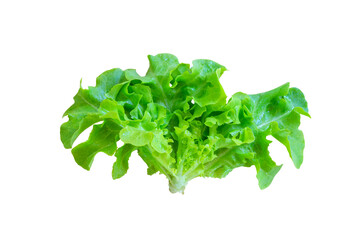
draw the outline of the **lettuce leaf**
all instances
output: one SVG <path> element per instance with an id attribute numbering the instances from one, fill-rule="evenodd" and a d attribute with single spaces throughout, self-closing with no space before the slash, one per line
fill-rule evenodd
<path id="1" fill-rule="evenodd" d="M 68 117 L 68 121 L 62 124 L 60 130 L 61 140 L 65 148 L 71 148 L 76 163 L 88 171 L 97 153 L 102 152 L 116 157 L 112 172 L 113 179 L 118 179 L 125 175 L 129 167 L 128 161 L 133 151 L 137 151 L 148 167 L 147 173 L 151 175 L 158 172 L 168 178 L 170 192 L 183 192 L 188 182 L 195 177 L 223 178 L 237 167 L 255 167 L 259 186 L 262 190 L 269 186 L 283 165 L 277 165 L 271 158 L 268 148 L 271 141 L 266 138 L 271 135 L 285 147 L 296 168 L 301 167 L 305 143 L 303 134 L 299 127 L 301 114 L 310 117 L 306 101 L 302 92 L 296 88 L 290 88 L 288 83 L 265 93 L 250 95 L 240 92 L 235 93 L 228 101 L 219 79 L 227 68 L 211 60 L 195 60 L 192 65 L 180 63 L 176 57 L 170 54 L 159 54 L 155 56 L 148 56 L 150 65 L 145 76 L 141 76 L 133 69 L 122 70 L 117 68 L 105 72 L 96 79 L 96 86 L 84 90 L 81 86 L 74 98 L 74 104 L 63 114 Z M 73 147 L 73 143 L 82 132 L 93 125 L 93 128 L 88 140 Z M 121 139 L 123 146 L 118 148 L 116 143 Z"/>

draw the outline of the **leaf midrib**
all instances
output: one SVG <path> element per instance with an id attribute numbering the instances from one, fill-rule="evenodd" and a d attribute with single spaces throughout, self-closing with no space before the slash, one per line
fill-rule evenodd
<path id="1" fill-rule="evenodd" d="M 265 126 L 270 124 L 270 123 L 278 120 L 290 114 L 292 112 L 290 111 L 285 112 L 287 113 L 282 114 L 279 116 L 272 119 L 261 124 L 257 126 L 259 129 Z"/>
<path id="2" fill-rule="evenodd" d="M 86 99 L 83 95 L 80 95 L 81 99 L 86 103 L 97 111 L 98 109 L 98 107 L 93 104 Z"/>

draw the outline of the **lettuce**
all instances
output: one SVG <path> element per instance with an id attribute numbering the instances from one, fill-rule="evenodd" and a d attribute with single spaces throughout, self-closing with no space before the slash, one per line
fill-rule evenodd
<path id="1" fill-rule="evenodd" d="M 68 117 L 68 121 L 62 124 L 60 130 L 61 140 L 65 148 L 70 149 L 77 164 L 89 171 L 97 153 L 102 152 L 116 157 L 112 172 L 113 179 L 118 179 L 125 175 L 129 167 L 128 160 L 135 150 L 148 166 L 147 174 L 151 175 L 158 172 L 168 178 L 170 192 L 184 192 L 185 187 L 190 180 L 197 177 L 225 178 L 234 168 L 255 166 L 259 187 L 263 189 L 269 186 L 282 165 L 278 165 L 270 158 L 268 147 L 271 142 L 266 137 L 270 135 L 285 146 L 296 168 L 300 167 L 303 161 L 304 137 L 299 127 L 301 114 L 309 117 L 307 103 L 302 92 L 296 88 L 289 88 L 289 82 L 268 92 L 253 95 L 237 92 L 228 101 L 219 80 L 226 68 L 218 63 L 208 60 L 195 60 L 192 65 L 180 63 L 175 56 L 168 54 L 159 54 L 155 56 L 148 56 L 150 66 L 145 76 L 140 76 L 134 69 L 122 70 L 117 68 L 102 73 L 96 80 L 96 86 L 84 90 L 81 86 L 74 98 L 74 104 L 63 114 Z M 93 124 L 93 128 L 88 140 L 73 147 L 73 143 L 82 132 Z M 120 139 L 124 144 L 117 149 L 117 143 Z"/>

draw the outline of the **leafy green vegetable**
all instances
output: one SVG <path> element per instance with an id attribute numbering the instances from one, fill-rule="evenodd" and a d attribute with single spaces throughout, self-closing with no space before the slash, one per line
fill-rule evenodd
<path id="1" fill-rule="evenodd" d="M 300 167 L 303 161 L 304 137 L 299 127 L 301 114 L 309 117 L 306 99 L 298 88 L 290 88 L 288 83 L 265 93 L 250 95 L 239 92 L 235 94 L 226 103 L 226 95 L 218 79 L 227 68 L 210 60 L 195 60 L 192 65 L 180 63 L 175 56 L 168 54 L 161 54 L 154 56 L 149 56 L 150 66 L 145 76 L 141 76 L 132 69 L 125 70 L 113 69 L 105 72 L 96 79 L 96 86 L 84 90 L 81 86 L 74 98 L 74 104 L 63 114 L 69 118 L 67 122 L 63 123 L 60 130 L 61 140 L 65 148 L 71 148 L 76 162 L 85 169 L 89 171 L 96 154 L 102 152 L 116 157 L 112 172 L 113 179 L 121 178 L 128 170 L 128 163 L 131 153 L 136 150 L 147 165 L 149 175 L 159 172 L 168 178 L 171 192 L 183 192 L 188 181 L 197 177 L 206 177 L 223 178 L 235 168 L 255 166 L 260 189 L 267 188 L 281 168 L 270 157 L 268 149 L 270 142 L 266 137 L 271 135 L 285 146 L 296 168 Z M 94 125 L 88 140 L 72 148 L 74 141 L 85 129 Z M 120 140 L 125 144 L 118 149 L 116 143 Z"/>

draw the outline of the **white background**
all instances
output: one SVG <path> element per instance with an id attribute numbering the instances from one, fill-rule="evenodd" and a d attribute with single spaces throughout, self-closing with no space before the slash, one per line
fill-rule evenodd
<path id="1" fill-rule="evenodd" d="M 191 1 L 69 1 L 0 1 L 0 74 L 1 78 L 0 171 L 0 239 L 239 239 L 360 239 L 359 231 L 355 229 L 360 223 L 359 195 L 360 161 L 359 123 L 360 37 L 360 9 L 358 1 Z M 193 59 L 206 58 L 219 62 L 228 68 L 221 81 L 228 96 L 238 91 L 256 93 L 272 89 L 288 81 L 303 91 L 308 101 L 312 119 L 302 118 L 301 128 L 304 132 L 306 141 L 303 164 L 300 170 L 295 169 L 284 148 L 275 142 L 271 148 L 272 159 L 284 166 L 268 189 L 262 191 L 258 189 L 255 168 L 238 168 L 224 179 L 195 179 L 188 184 L 184 195 L 169 193 L 166 179 L 163 175 L 147 176 L 145 163 L 135 154 L 131 156 L 129 173 L 119 180 L 112 181 L 111 170 L 114 158 L 101 154 L 97 155 L 90 173 L 76 165 L 69 150 L 65 150 L 60 142 L 59 131 L 63 113 L 72 103 L 81 77 L 85 86 L 94 85 L 96 76 L 112 67 L 135 68 L 143 75 L 148 67 L 146 55 L 171 52 L 182 62 L 190 63 Z M 77 143 L 86 139 L 84 135 Z"/>

